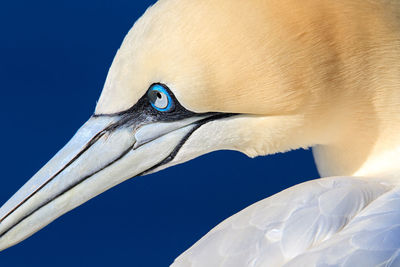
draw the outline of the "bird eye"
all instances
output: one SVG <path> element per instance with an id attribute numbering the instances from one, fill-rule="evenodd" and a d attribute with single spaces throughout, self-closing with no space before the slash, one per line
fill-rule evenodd
<path id="1" fill-rule="evenodd" d="M 173 102 L 171 96 L 163 86 L 159 84 L 156 84 L 151 86 L 147 93 L 149 101 L 153 108 L 154 108 L 159 111 L 164 112 L 171 111 L 173 107 Z"/>

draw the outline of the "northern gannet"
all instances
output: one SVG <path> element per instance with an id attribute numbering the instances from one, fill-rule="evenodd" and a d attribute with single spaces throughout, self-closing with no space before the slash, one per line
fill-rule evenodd
<path id="1" fill-rule="evenodd" d="M 4 249 L 24 239 L 66 212 L 107 189 L 133 176 L 154 172 L 215 150 L 228 149 L 238 150 L 250 156 L 265 155 L 302 147 L 313 147 L 316 161 L 321 175 L 330 177 L 298 185 L 252 206 L 222 223 L 176 260 L 173 266 L 300 266 L 352 265 L 365 266 L 399 266 L 400 197 L 397 185 L 399 149 L 400 20 L 399 1 L 322 0 L 294 1 L 253 0 L 249 1 L 205 0 L 162 0 L 148 10 L 128 34 L 113 63 L 94 115 L 56 156 L 0 209 L 0 248 Z"/>

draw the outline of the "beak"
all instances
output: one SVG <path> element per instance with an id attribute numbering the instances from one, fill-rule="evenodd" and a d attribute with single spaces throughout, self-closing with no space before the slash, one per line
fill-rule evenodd
<path id="1" fill-rule="evenodd" d="M 27 238 L 60 216 L 110 188 L 132 177 L 155 171 L 171 161 L 187 138 L 199 127 L 216 116 L 211 115 L 197 116 L 174 122 L 141 122 L 129 121 L 121 115 L 111 115 L 109 116 L 94 116 L 85 124 L 81 128 L 67 145 L 60 151 L 8 201 L 0 209 L 0 250 L 5 249 Z"/>

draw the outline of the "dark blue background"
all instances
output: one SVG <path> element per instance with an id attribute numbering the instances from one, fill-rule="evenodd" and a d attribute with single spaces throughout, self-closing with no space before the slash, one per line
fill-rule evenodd
<path id="1" fill-rule="evenodd" d="M 223 151 L 210 154 L 189 162 L 152 175 L 127 181 L 65 215 L 27 240 L 0 253 L 0 266 L 167 266 L 182 252 L 221 221 L 251 204 L 295 184 L 318 176 L 310 151 L 298 151 L 254 159 L 250 159 L 240 153 Z M 92 113 L 114 55 L 125 35 L 135 21 L 153 1 L 113 0 L 95 0 L 91 1 L 73 0 L 21 1 L 3 1 L 0 5 L 0 77 L 1 151 L 0 202 L 3 203 L 55 153 L 64 145 L 79 127 Z"/>

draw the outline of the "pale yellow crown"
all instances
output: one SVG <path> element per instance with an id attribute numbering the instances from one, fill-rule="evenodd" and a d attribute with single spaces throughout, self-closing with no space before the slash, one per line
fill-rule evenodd
<path id="1" fill-rule="evenodd" d="M 400 37 L 399 1 L 369 0 L 245 0 L 161 0 L 148 10 L 136 23 L 125 39 L 112 65 L 96 110 L 97 114 L 116 113 L 130 108 L 145 94 L 151 84 L 159 82 L 166 84 L 184 107 L 195 112 L 205 112 L 216 111 L 257 115 L 260 119 L 273 116 L 298 116 L 272 124 L 256 123 L 263 130 L 257 135 L 258 139 L 269 138 L 272 145 L 263 144 L 261 149 L 254 149 L 248 142 L 238 149 L 242 151 L 252 150 L 251 155 L 266 154 L 304 146 L 321 145 L 316 151 L 316 159 L 322 173 L 329 174 L 353 174 L 378 150 L 386 150 L 394 145 L 381 140 L 393 134 L 393 129 L 397 129 L 399 118 Z M 300 131 L 297 138 L 292 137 L 292 131 Z M 269 131 L 276 131 L 272 138 Z M 283 125 L 285 130 L 277 131 Z M 321 162 L 330 162 L 329 166 Z"/>

